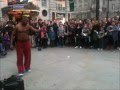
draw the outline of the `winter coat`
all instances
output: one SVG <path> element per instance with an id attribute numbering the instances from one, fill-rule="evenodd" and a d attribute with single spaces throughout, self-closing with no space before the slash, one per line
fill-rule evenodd
<path id="1" fill-rule="evenodd" d="M 4 41 L 6 44 L 10 44 L 10 36 L 7 34 L 5 34 L 4 37 Z"/>
<path id="2" fill-rule="evenodd" d="M 54 31 L 50 31 L 49 34 L 49 39 L 51 40 L 55 40 L 55 32 Z"/>
<path id="3" fill-rule="evenodd" d="M 113 38 L 114 41 L 118 41 L 118 30 L 117 26 L 113 26 L 113 30 L 112 34 Z"/>
<path id="4" fill-rule="evenodd" d="M 58 37 L 64 37 L 65 30 L 61 30 L 59 27 L 58 32 Z"/>

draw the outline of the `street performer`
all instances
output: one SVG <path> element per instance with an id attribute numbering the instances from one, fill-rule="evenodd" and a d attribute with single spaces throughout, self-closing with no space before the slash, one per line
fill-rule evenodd
<path id="1" fill-rule="evenodd" d="M 29 30 L 31 30 L 35 32 L 39 32 L 40 31 L 34 28 L 28 24 L 28 18 L 24 16 L 23 16 L 21 20 L 16 26 L 12 33 L 11 40 L 11 42 L 10 47 L 13 48 L 13 42 L 14 36 L 16 41 L 16 46 L 17 60 L 18 75 L 19 77 L 20 75 L 20 77 L 24 75 L 24 72 L 28 72 L 32 70 L 30 70 L 31 58 L 31 46 L 29 40 Z M 24 58 L 25 60 L 22 59 Z"/>

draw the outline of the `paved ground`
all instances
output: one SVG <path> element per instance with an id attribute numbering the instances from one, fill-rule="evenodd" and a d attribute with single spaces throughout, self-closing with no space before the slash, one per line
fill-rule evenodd
<path id="1" fill-rule="evenodd" d="M 25 82 L 25 90 L 119 90 L 120 88 L 120 52 L 118 51 L 103 51 L 84 49 L 64 48 L 48 48 L 41 51 L 37 51 L 36 49 L 32 49 L 32 72 L 25 74 L 25 76 L 23 78 Z M 10 51 L 7 56 L 6 58 L 0 58 L 0 62 L 1 66 L 0 68 L 1 72 L 0 73 L 1 79 L 9 77 L 10 75 L 15 74 L 17 73 L 16 60 L 16 56 L 15 51 Z"/>

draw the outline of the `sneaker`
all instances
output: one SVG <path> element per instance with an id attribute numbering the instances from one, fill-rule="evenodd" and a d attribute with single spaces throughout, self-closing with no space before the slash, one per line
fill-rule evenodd
<path id="1" fill-rule="evenodd" d="M 80 46 L 79 48 L 81 49 L 83 47 Z"/>
<path id="2" fill-rule="evenodd" d="M 21 73 L 17 73 L 19 74 L 16 76 L 21 77 L 25 74 Z"/>
<path id="3" fill-rule="evenodd" d="M 31 72 L 31 69 L 27 69 L 27 70 L 24 71 L 26 72 Z"/>
<path id="4" fill-rule="evenodd" d="M 98 47 L 97 50 L 100 50 Z"/>
<path id="5" fill-rule="evenodd" d="M 78 48 L 78 46 L 74 47 L 77 48 Z"/>
<path id="6" fill-rule="evenodd" d="M 116 48 L 119 50 L 120 50 L 120 47 Z"/>

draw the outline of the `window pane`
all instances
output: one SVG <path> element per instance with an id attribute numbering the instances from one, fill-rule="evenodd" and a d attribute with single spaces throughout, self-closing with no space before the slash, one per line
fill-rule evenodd
<path id="1" fill-rule="evenodd" d="M 42 0 L 42 6 L 47 6 L 47 0 Z"/>

